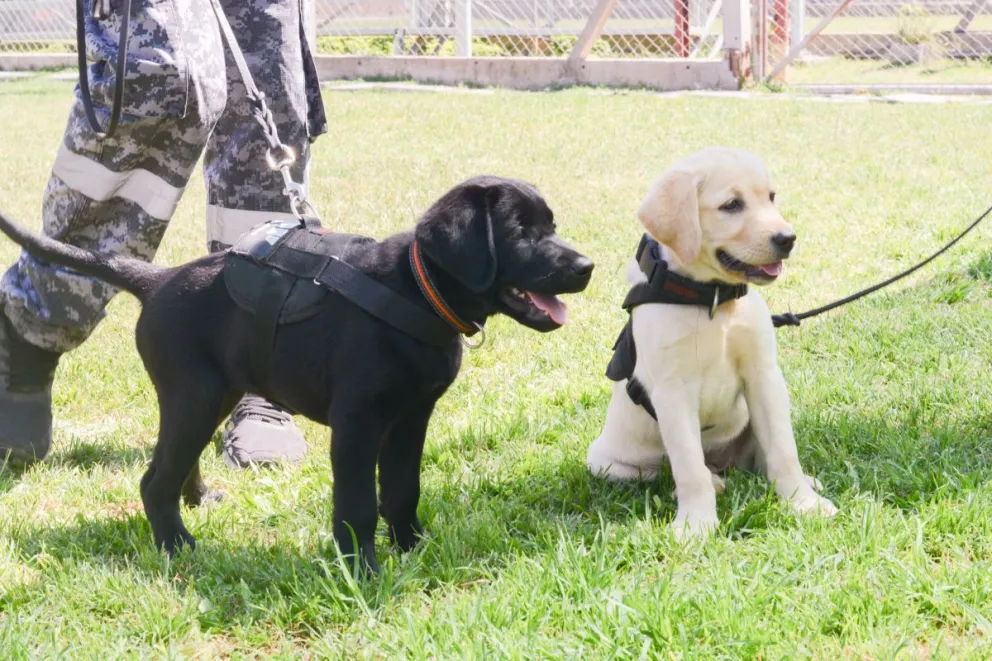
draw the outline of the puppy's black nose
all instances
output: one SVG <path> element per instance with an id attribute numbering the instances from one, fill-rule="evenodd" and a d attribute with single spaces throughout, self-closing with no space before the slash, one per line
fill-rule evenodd
<path id="1" fill-rule="evenodd" d="M 797 237 L 796 234 L 792 233 L 778 232 L 771 239 L 772 242 L 783 254 L 788 255 L 793 248 Z"/>
<path id="2" fill-rule="evenodd" d="M 591 259 L 584 257 L 580 257 L 573 262 L 572 269 L 575 274 L 583 277 L 591 274 L 594 268 L 594 263 Z"/>

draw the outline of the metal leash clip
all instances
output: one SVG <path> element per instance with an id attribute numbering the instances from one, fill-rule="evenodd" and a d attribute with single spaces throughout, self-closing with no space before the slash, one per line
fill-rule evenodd
<path id="1" fill-rule="evenodd" d="M 477 343 L 470 343 L 464 335 L 459 334 L 458 337 L 463 346 L 470 350 L 475 350 L 480 348 L 486 343 L 486 334 L 484 329 L 478 322 L 471 322 L 478 330 L 481 337 Z"/>
<path id="2" fill-rule="evenodd" d="M 719 298 L 719 286 L 714 288 L 714 297 L 709 313 L 709 317 L 711 320 L 714 318 L 716 310 L 720 303 Z"/>
<path id="3" fill-rule="evenodd" d="M 284 184 L 283 194 L 289 198 L 291 211 L 301 223 L 305 214 L 309 212 L 313 215 L 318 215 L 316 209 L 307 199 L 305 186 L 293 180 L 289 167 L 296 162 L 296 154 L 292 148 L 280 142 L 266 151 L 265 158 L 270 169 L 281 173 Z"/>

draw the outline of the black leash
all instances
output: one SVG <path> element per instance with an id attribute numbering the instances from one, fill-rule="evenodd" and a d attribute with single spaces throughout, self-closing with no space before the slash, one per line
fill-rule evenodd
<path id="1" fill-rule="evenodd" d="M 99 140 L 110 138 L 116 131 L 119 121 L 123 102 L 124 82 L 130 33 L 130 17 L 132 0 L 123 0 L 121 23 L 118 47 L 118 58 L 115 71 L 115 83 L 111 115 L 107 129 L 102 129 L 96 116 L 91 97 L 89 86 L 85 38 L 85 15 L 84 0 L 76 0 L 77 20 L 77 57 L 79 73 L 79 86 L 85 113 L 93 131 Z M 110 16 L 110 0 L 93 0 L 92 15 L 95 20 L 104 20 Z"/>
<path id="2" fill-rule="evenodd" d="M 894 283 L 918 270 L 940 256 L 963 238 L 984 220 L 992 211 L 992 205 L 987 210 L 952 240 L 925 260 L 906 270 L 882 282 L 862 290 L 844 298 L 824 306 L 798 314 L 788 313 L 772 315 L 772 319 L 774 327 L 789 326 L 799 326 L 802 320 L 816 316 L 854 301 Z"/>

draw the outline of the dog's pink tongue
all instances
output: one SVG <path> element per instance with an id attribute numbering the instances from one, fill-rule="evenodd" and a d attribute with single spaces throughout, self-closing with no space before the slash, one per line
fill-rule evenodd
<path id="1" fill-rule="evenodd" d="M 781 274 L 783 265 L 782 261 L 780 261 L 770 264 L 762 265 L 758 267 L 764 273 L 771 277 L 776 277 Z"/>
<path id="2" fill-rule="evenodd" d="M 539 294 L 532 292 L 526 292 L 528 296 L 534 305 L 549 315 L 553 321 L 559 325 L 563 325 L 567 323 L 568 319 L 568 314 L 566 306 L 557 296 Z"/>

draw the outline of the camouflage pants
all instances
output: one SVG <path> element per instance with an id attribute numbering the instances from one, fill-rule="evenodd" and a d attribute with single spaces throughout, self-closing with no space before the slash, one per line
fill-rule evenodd
<path id="1" fill-rule="evenodd" d="M 260 127 L 251 117 L 244 86 L 223 43 L 209 0 L 134 0 L 121 125 L 110 139 L 98 141 L 87 123 L 78 89 L 43 201 L 43 231 L 59 240 L 88 249 L 121 253 L 151 261 L 203 149 L 207 192 L 207 236 L 210 250 L 224 247 L 261 220 L 290 216 L 280 175 L 267 169 L 264 157 L 266 146 Z M 254 77 L 274 115 L 282 141 L 297 151 L 294 179 L 308 181 L 309 143 L 327 128 L 316 75 L 305 37 L 306 0 L 220 0 Z M 69 351 L 84 341 L 104 315 L 104 309 L 117 291 L 106 284 L 46 265 L 23 253 L 0 281 L 0 304 L 18 334 L 31 343 L 52 351 Z M 87 2 L 87 50 L 91 60 L 90 83 L 98 118 L 105 127 L 110 113 L 120 20 L 117 14 L 103 20 L 93 19 Z"/>

